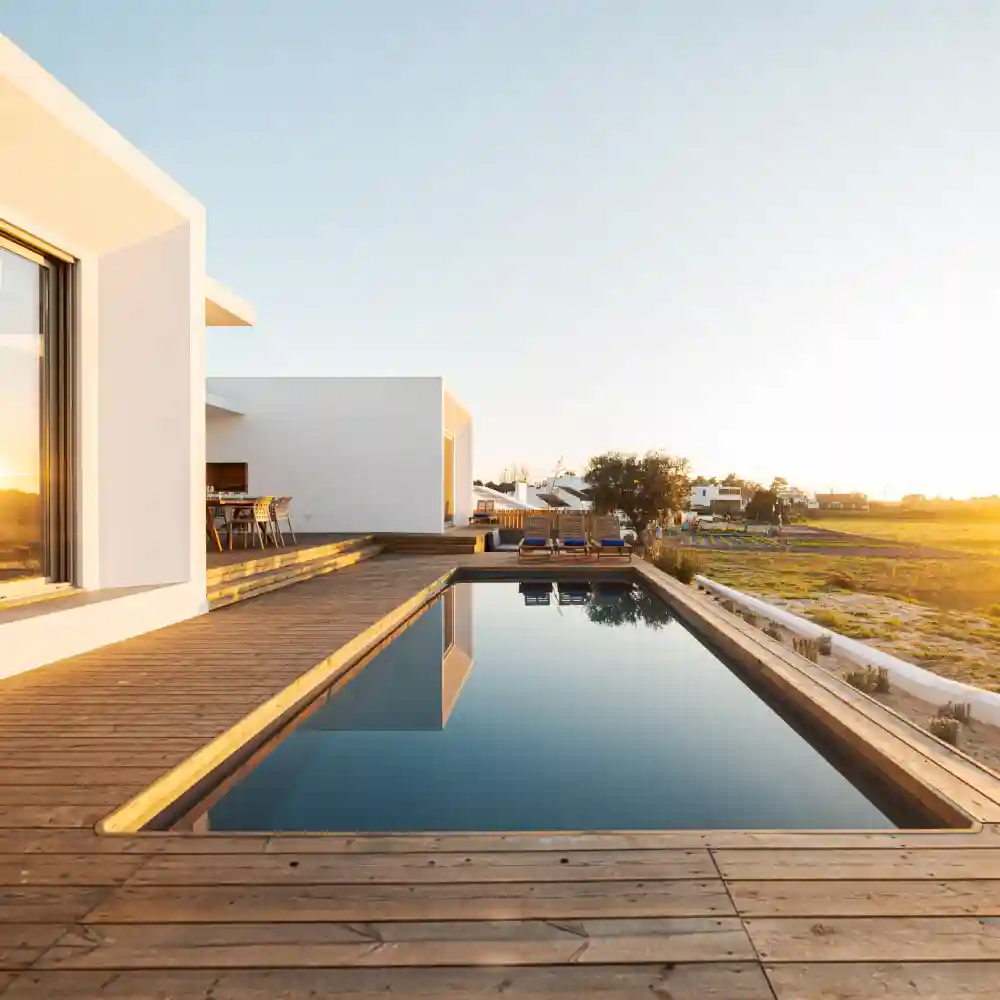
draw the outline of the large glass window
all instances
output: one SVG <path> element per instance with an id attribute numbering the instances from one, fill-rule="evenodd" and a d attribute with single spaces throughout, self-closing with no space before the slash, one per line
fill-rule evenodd
<path id="1" fill-rule="evenodd" d="M 42 265 L 0 245 L 0 586 L 10 580 L 45 576 L 42 476 L 43 404 Z"/>
<path id="2" fill-rule="evenodd" d="M 0 234 L 0 599 L 44 581 L 73 582 L 73 526 L 74 451 L 73 412 L 74 362 L 70 266 Z"/>

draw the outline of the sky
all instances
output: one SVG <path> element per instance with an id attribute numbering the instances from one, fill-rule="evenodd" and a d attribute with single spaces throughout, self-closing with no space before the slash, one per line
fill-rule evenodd
<path id="1" fill-rule="evenodd" d="M 696 473 L 786 479 L 805 488 L 963 496 L 1000 493 L 995 447 L 1000 297 L 1000 59 L 1000 5 L 993 0 L 473 0 L 99 0 L 0 0 L 0 29 L 208 207 L 208 271 L 258 308 L 255 330 L 208 330 L 210 375 L 441 375 L 474 416 L 476 477 L 495 478 L 515 463 L 539 477 L 608 450 L 664 450 L 689 458 Z"/>

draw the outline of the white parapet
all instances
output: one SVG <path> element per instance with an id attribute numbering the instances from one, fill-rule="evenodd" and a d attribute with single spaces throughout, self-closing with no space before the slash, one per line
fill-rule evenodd
<path id="1" fill-rule="evenodd" d="M 695 582 L 721 597 L 727 598 L 802 637 L 815 638 L 827 634 L 831 636 L 833 648 L 839 657 L 861 666 L 883 667 L 888 670 L 893 683 L 900 688 L 934 705 L 944 705 L 949 702 L 970 703 L 974 718 L 1000 727 L 1000 694 L 988 691 L 938 675 L 857 640 L 841 635 L 783 609 L 702 576 L 696 576 Z"/>

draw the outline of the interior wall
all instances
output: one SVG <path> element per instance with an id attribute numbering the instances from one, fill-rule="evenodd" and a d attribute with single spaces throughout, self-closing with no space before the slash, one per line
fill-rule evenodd
<path id="1" fill-rule="evenodd" d="M 456 526 L 467 525 L 474 509 L 473 486 L 473 426 L 471 416 L 451 394 L 445 391 L 444 396 L 444 422 L 445 430 L 454 436 L 455 464 L 454 478 L 455 522 Z"/>
<path id="2" fill-rule="evenodd" d="M 293 496 L 292 518 L 296 531 L 364 533 L 387 532 L 440 533 L 443 529 L 443 481 L 442 380 L 438 378 L 210 378 L 207 392 L 224 398 L 242 411 L 242 415 L 207 411 L 207 461 L 247 461 L 251 494 Z"/>

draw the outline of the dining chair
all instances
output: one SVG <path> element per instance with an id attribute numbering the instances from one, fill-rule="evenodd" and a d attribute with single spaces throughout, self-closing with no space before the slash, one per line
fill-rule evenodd
<path id="1" fill-rule="evenodd" d="M 273 497 L 263 497 L 258 499 L 251 505 L 236 507 L 233 512 L 230 529 L 235 534 L 242 534 L 244 538 L 244 548 L 246 548 L 246 541 L 249 536 L 254 547 L 259 538 L 262 549 L 266 546 L 266 539 L 269 532 L 273 535 L 271 512 Z"/>
<path id="2" fill-rule="evenodd" d="M 293 544 L 296 544 L 296 538 L 290 517 L 290 508 L 293 497 L 277 497 L 273 503 L 272 508 L 273 526 L 281 545 L 284 545 L 284 540 L 280 525 L 280 520 L 284 519 L 287 524 L 288 530 L 291 535 Z"/>

